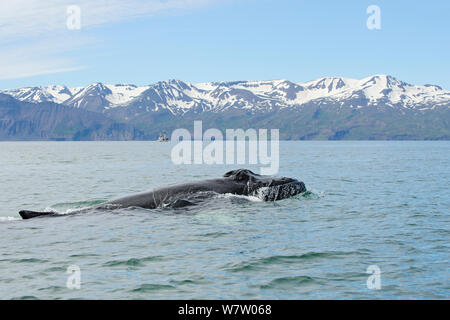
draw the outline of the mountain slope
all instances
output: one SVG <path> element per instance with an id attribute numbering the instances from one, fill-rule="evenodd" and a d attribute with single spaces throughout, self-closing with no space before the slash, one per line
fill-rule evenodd
<path id="1" fill-rule="evenodd" d="M 323 78 L 304 83 L 294 83 L 287 80 L 219 82 L 207 83 L 187 83 L 177 80 L 161 81 L 148 86 L 122 85 L 112 85 L 97 83 L 85 87 L 69 88 L 61 86 L 38 87 L 14 89 L 3 91 L 19 100 L 30 102 L 53 102 L 97 112 L 101 112 L 116 107 L 138 107 L 149 112 L 157 111 L 164 108 L 175 114 L 183 114 L 189 110 L 222 112 L 230 108 L 235 109 L 248 109 L 256 112 L 269 111 L 278 108 L 297 106 L 316 101 L 339 103 L 344 106 L 357 107 L 380 104 L 399 107 L 419 109 L 436 107 L 449 104 L 450 98 L 450 92 L 434 85 L 411 85 L 386 75 L 378 75 L 362 79 L 332 78 Z"/>
<path id="2" fill-rule="evenodd" d="M 0 93 L 0 140 L 122 140 L 145 139 L 144 134 L 128 124 L 121 124 L 114 121 L 101 114 L 83 110 L 79 110 L 62 105 L 49 102 L 45 102 L 36 104 L 17 100 L 7 95 Z"/>
<path id="3" fill-rule="evenodd" d="M 193 120 L 203 120 L 203 130 L 210 128 L 219 128 L 224 135 L 226 129 L 247 128 L 280 129 L 280 139 L 287 140 L 450 140 L 450 114 L 449 109 L 438 108 L 430 110 L 399 109 L 385 106 L 381 107 L 341 108 L 336 105 L 322 105 L 310 103 L 298 108 L 289 109 L 285 108 L 257 114 L 244 110 L 231 110 L 221 113 L 206 111 L 199 113 L 190 111 L 180 116 L 175 115 L 166 110 L 143 113 L 129 119 L 127 123 L 131 123 L 149 136 L 157 137 L 163 130 L 167 130 L 169 133 L 178 128 L 185 128 L 193 133 Z M 124 110 L 112 109 L 108 115 L 112 118 L 122 119 Z"/>
<path id="4" fill-rule="evenodd" d="M 221 129 L 230 128 L 278 128 L 282 139 L 450 139 L 450 92 L 434 85 L 411 85 L 387 75 L 377 75 L 361 79 L 335 78 L 323 78 L 303 83 L 296 83 L 286 80 L 189 83 L 178 80 L 161 81 L 148 86 L 95 84 L 84 87 L 69 88 L 64 86 L 22 88 L 3 91 L 36 111 L 34 117 L 38 116 L 38 108 L 51 108 L 60 110 L 62 104 L 66 107 L 63 113 L 85 121 L 79 125 L 90 128 L 86 139 L 155 139 L 161 131 L 183 127 L 192 130 L 192 121 L 204 120 L 204 128 L 213 127 Z M 108 133 L 105 127 L 113 125 L 124 126 L 122 132 Z M 92 129 L 92 123 L 86 122 L 88 117 L 100 122 L 102 130 Z M 33 133 L 52 140 L 55 136 L 47 132 L 47 135 Z M 62 120 L 58 117 L 49 118 L 49 123 Z M 65 140 L 77 138 L 69 135 L 64 135 Z M 23 138 L 32 137 L 31 133 Z M 73 127 L 66 118 L 69 127 Z M 18 131 L 14 136 L 21 136 Z"/>

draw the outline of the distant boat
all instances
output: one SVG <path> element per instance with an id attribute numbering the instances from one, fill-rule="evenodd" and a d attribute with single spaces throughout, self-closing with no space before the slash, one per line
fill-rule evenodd
<path id="1" fill-rule="evenodd" d="M 169 139 L 166 134 L 166 132 L 164 129 L 163 134 L 160 134 L 157 141 L 160 142 L 168 142 L 169 140 Z"/>

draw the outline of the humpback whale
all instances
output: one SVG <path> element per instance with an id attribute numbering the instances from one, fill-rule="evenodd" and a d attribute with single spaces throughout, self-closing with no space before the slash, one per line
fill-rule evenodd
<path id="1" fill-rule="evenodd" d="M 251 196 L 255 196 L 265 201 L 275 201 L 291 197 L 307 190 L 304 183 L 294 178 L 266 176 L 253 173 L 252 171 L 245 169 L 238 169 L 226 173 L 220 178 L 203 180 L 177 184 L 167 186 L 106 202 L 97 206 L 80 210 L 96 209 L 138 207 L 152 209 L 163 207 L 168 207 L 177 208 L 196 204 L 190 200 L 194 194 L 229 194 Z M 40 212 L 25 210 L 18 212 L 23 219 L 28 219 L 40 216 L 57 215 L 57 212 Z"/>

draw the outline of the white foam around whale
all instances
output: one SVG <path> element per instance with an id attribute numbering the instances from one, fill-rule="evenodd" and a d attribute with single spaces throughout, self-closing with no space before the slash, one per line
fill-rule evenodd
<path id="1" fill-rule="evenodd" d="M 254 202 L 261 202 L 264 201 L 260 198 L 255 196 L 249 195 L 250 196 L 243 195 L 239 195 L 228 193 L 224 194 L 219 194 L 218 193 L 217 198 L 239 198 L 248 200 Z"/>

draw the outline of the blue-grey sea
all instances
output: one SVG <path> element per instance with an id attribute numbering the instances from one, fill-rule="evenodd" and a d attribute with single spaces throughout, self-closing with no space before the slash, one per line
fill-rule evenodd
<path id="1" fill-rule="evenodd" d="M 222 176 L 227 171 L 245 166 L 258 172 L 257 166 L 197 165 L 174 165 L 171 160 L 171 143 L 143 142 L 0 142 L 0 299 L 446 299 L 450 298 L 450 142 L 351 141 L 337 142 L 281 142 L 279 175 L 299 178 L 306 183 L 308 193 L 276 202 L 262 202 L 253 198 L 226 196 L 212 198 L 206 205 L 177 209 L 160 209 L 152 210 L 133 208 L 21 220 L 18 214 L 19 209 L 43 210 L 52 208 L 62 213 L 167 184 Z M 379 270 L 380 286 L 367 285 L 369 266 Z M 73 287 L 73 274 L 67 273 L 69 265 L 80 267 L 79 289 Z"/>

